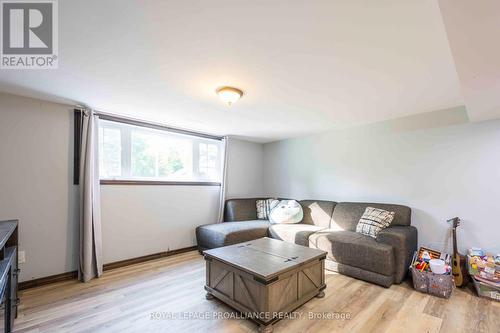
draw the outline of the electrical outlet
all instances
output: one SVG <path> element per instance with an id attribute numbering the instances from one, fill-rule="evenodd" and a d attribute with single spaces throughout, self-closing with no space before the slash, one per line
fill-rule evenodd
<path id="1" fill-rule="evenodd" d="M 25 251 L 19 251 L 18 254 L 18 264 L 21 264 L 26 262 L 26 258 Z"/>

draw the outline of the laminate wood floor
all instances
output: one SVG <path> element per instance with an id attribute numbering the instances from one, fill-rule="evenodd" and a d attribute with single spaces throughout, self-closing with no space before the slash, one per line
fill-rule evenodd
<path id="1" fill-rule="evenodd" d="M 251 321 L 237 318 L 238 313 L 216 300 L 206 300 L 203 287 L 205 280 L 205 266 L 202 256 L 195 251 L 109 271 L 100 278 L 85 284 L 73 280 L 30 289 L 20 292 L 21 304 L 14 328 L 15 332 L 194 332 L 257 332 L 258 327 Z M 472 290 L 455 290 L 451 298 L 446 300 L 430 296 L 414 291 L 409 282 L 385 288 L 327 271 L 325 297 L 313 299 L 293 313 L 294 319 L 285 319 L 275 324 L 275 332 L 485 332 L 500 333 L 500 303 L 476 297 Z"/>

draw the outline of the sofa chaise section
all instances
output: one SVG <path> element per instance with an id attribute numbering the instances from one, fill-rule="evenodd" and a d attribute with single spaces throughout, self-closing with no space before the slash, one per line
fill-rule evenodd
<path id="1" fill-rule="evenodd" d="M 228 222 L 204 225 L 200 226 L 196 228 L 196 236 L 198 244 L 198 248 L 200 252 L 204 250 L 235 244 L 268 236 L 269 221 L 263 220 L 254 220 L 252 221 L 246 221 Z"/>
<path id="2" fill-rule="evenodd" d="M 196 228 L 196 237 L 199 251 L 202 252 L 203 250 L 225 246 L 256 239 L 268 236 L 269 220 L 257 220 L 256 201 L 261 198 L 247 198 L 243 199 L 230 199 L 225 202 L 224 213 L 224 222 L 201 225 Z"/>

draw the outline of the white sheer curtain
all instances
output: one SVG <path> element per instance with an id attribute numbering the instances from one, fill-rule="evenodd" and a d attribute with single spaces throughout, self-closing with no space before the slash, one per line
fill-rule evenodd
<path id="1" fill-rule="evenodd" d="M 83 283 L 101 275 L 103 270 L 102 261 L 101 220 L 100 203 L 99 164 L 98 159 L 98 116 L 94 114 L 92 110 L 82 110 L 82 131 L 80 161 L 80 236 L 79 271 L 79 278 Z"/>
<path id="2" fill-rule="evenodd" d="M 223 222 L 224 216 L 225 193 L 226 191 L 227 169 L 228 153 L 229 137 L 225 136 L 222 140 L 223 142 L 222 147 L 223 151 L 223 155 L 222 162 L 223 163 L 221 171 L 222 172 L 220 194 L 219 211 L 218 222 Z"/>

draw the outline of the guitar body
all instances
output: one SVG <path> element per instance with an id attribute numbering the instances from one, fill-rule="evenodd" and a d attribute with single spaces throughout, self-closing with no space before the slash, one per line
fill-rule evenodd
<path id="1" fill-rule="evenodd" d="M 452 268 L 452 273 L 456 287 L 462 287 L 466 286 L 469 281 L 469 277 L 468 272 L 466 266 L 466 261 L 465 257 L 459 254 L 457 248 L 457 244 L 456 229 L 460 224 L 460 219 L 457 217 L 447 221 L 453 223 L 452 236 L 453 234 L 453 245 Z"/>
<path id="2" fill-rule="evenodd" d="M 452 274 L 454 278 L 455 285 L 458 287 L 462 287 L 466 285 L 468 281 L 468 274 L 467 276 L 465 257 L 457 253 L 453 256 L 452 265 Z"/>

